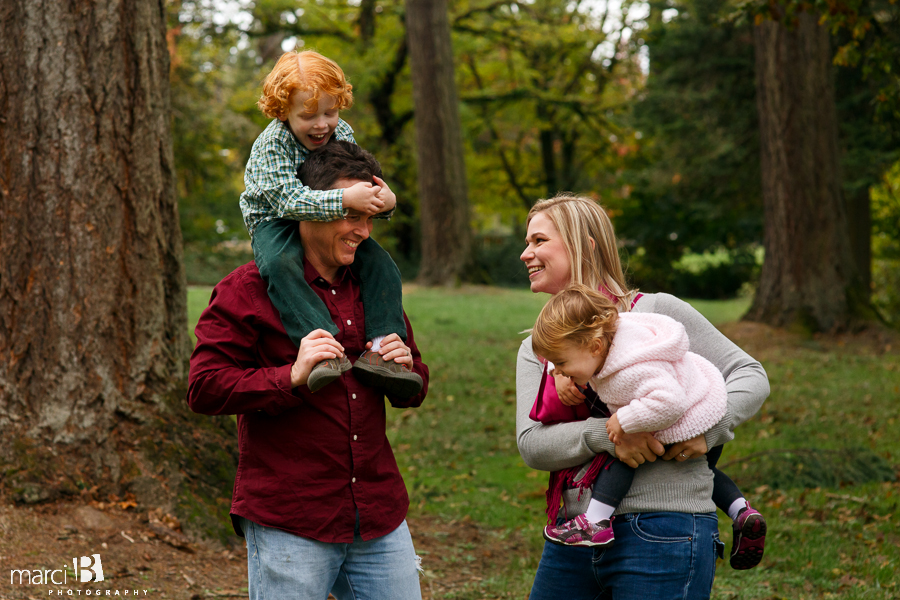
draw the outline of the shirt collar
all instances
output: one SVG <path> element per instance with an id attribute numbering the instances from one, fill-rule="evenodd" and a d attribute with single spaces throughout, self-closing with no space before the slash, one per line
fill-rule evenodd
<path id="1" fill-rule="evenodd" d="M 304 278 L 308 285 L 312 286 L 314 284 L 324 288 L 342 285 L 347 277 L 356 282 L 359 280 L 353 270 L 347 267 L 340 267 L 337 272 L 334 282 L 330 283 L 320 275 L 314 266 L 310 262 L 304 255 L 303 261 L 304 267 Z"/>

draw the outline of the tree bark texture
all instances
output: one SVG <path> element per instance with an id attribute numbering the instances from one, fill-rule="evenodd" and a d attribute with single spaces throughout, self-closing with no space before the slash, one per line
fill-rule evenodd
<path id="1" fill-rule="evenodd" d="M 468 197 L 457 89 L 456 88 L 446 0 L 406 0 L 406 17 L 414 101 L 422 241 L 422 258 L 419 280 L 426 285 L 448 285 L 456 282 L 468 259 L 470 243 Z"/>
<path id="2" fill-rule="evenodd" d="M 837 138 L 837 126 L 828 32 L 812 14 L 802 13 L 791 28 L 774 21 L 766 21 L 755 27 L 757 82 L 757 100 L 760 118 L 762 187 L 765 216 L 765 259 L 757 293 L 747 318 L 779 326 L 798 325 L 805 329 L 830 331 L 844 329 L 862 312 L 865 305 L 850 242 L 846 208 L 842 197 Z"/>
<path id="3" fill-rule="evenodd" d="M 0 0 L 0 278 L 0 442 L 7 447 L 11 439 L 28 439 L 57 453 L 84 456 L 111 479 L 117 481 L 121 463 L 109 438 L 122 421 L 140 422 L 157 413 L 163 395 L 183 379 L 189 341 L 186 322 L 186 287 L 175 193 L 172 143 L 170 129 L 169 60 L 166 44 L 165 0 Z"/>

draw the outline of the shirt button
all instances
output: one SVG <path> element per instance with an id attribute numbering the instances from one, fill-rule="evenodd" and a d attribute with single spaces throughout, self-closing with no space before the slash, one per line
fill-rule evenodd
<path id="1" fill-rule="evenodd" d="M 351 325 L 351 320 L 348 319 L 347 321 L 347 325 Z"/>
<path id="2" fill-rule="evenodd" d="M 353 483 L 357 482 L 356 481 L 356 479 L 354 476 L 351 481 Z"/>
<path id="3" fill-rule="evenodd" d="M 331 293 L 334 295 L 336 295 L 336 291 L 333 289 L 332 288 Z"/>
<path id="4" fill-rule="evenodd" d="M 355 393 L 353 394 L 352 395 L 352 399 L 356 399 L 356 397 L 357 397 Z"/>
<path id="5" fill-rule="evenodd" d="M 354 441 L 358 440 L 357 439 L 357 435 L 354 435 L 353 438 Z"/>

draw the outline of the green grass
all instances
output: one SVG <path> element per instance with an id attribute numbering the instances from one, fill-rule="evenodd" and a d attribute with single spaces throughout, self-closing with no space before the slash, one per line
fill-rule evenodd
<path id="1" fill-rule="evenodd" d="M 739 298 L 728 300 L 706 300 L 684 299 L 689 303 L 697 310 L 703 314 L 712 324 L 717 325 L 738 320 L 746 313 L 750 306 L 751 298 L 747 297 L 739 297 Z"/>
<path id="2" fill-rule="evenodd" d="M 804 339 L 767 331 L 761 338 L 748 341 L 748 350 L 763 362 L 771 381 L 773 393 L 758 415 L 737 429 L 737 438 L 727 445 L 720 465 L 738 482 L 751 502 L 764 513 L 769 524 L 766 555 L 761 567 L 739 573 L 720 561 L 713 596 L 717 600 L 897 598 L 900 594 L 900 483 L 876 480 L 895 471 L 900 453 L 900 359 L 895 352 L 876 352 L 867 346 Z M 420 409 L 389 410 L 389 432 L 415 511 L 427 511 L 448 520 L 468 517 L 497 531 L 519 530 L 531 543 L 524 556 L 513 562 L 509 572 L 478 583 L 472 597 L 491 598 L 507 594 L 525 597 L 540 556 L 546 475 L 526 468 L 515 445 L 515 363 L 518 346 L 547 298 L 527 291 L 475 288 L 455 290 L 414 288 L 405 295 L 404 304 L 416 333 L 416 340 L 431 371 L 429 397 Z M 747 299 L 721 302 L 691 302 L 717 325 L 739 317 L 748 307 Z M 192 326 L 209 297 L 209 288 L 191 288 L 189 298 Z M 720 513 L 720 534 L 730 549 L 731 522 Z M 859 464 L 879 466 L 872 472 L 859 468 Z"/>
<path id="3" fill-rule="evenodd" d="M 194 334 L 194 330 L 201 313 L 208 305 L 213 287 L 209 286 L 190 286 L 188 292 L 188 318 L 189 330 L 193 344 L 196 344 L 196 338 Z"/>

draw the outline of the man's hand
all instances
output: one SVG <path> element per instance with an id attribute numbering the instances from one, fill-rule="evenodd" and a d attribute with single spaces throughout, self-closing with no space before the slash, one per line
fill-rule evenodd
<path id="1" fill-rule="evenodd" d="M 554 372 L 553 374 L 556 388 L 560 401 L 567 406 L 576 406 L 583 403 L 586 397 L 572 381 L 569 377 L 558 375 Z"/>
<path id="2" fill-rule="evenodd" d="M 381 186 L 365 182 L 360 182 L 344 189 L 342 204 L 345 209 L 352 209 L 364 214 L 372 215 L 385 210 L 385 201 L 378 196 L 382 190 Z"/>
<path id="3" fill-rule="evenodd" d="M 330 333 L 318 328 L 302 339 L 296 360 L 291 369 L 291 388 L 306 384 L 310 373 L 314 366 L 324 360 L 343 356 L 343 348 Z"/>
<path id="4" fill-rule="evenodd" d="M 658 456 L 662 456 L 665 450 L 662 444 L 654 438 L 652 434 L 647 432 L 636 432 L 631 434 L 623 434 L 616 448 L 616 457 L 621 461 L 634 468 L 645 462 L 654 462 Z"/>
<path id="5" fill-rule="evenodd" d="M 610 442 L 617 445 L 621 444 L 622 437 L 625 433 L 618 420 L 617 414 L 613 414 L 607 421 L 606 428 Z"/>
<path id="6" fill-rule="evenodd" d="M 664 460 L 670 460 L 674 458 L 680 462 L 705 455 L 708 451 L 708 448 L 704 433 L 692 439 L 677 443 L 670 447 L 663 457 Z"/>
<path id="7" fill-rule="evenodd" d="M 413 365 L 413 359 L 411 354 L 411 350 L 395 332 L 385 337 L 381 342 L 378 352 L 386 362 L 392 360 L 398 363 L 406 363 L 411 369 Z M 366 345 L 366 349 L 370 349 L 373 343 L 369 342 Z"/>
<path id="8" fill-rule="evenodd" d="M 378 198 L 384 202 L 384 206 L 381 212 L 386 212 L 395 208 L 396 204 L 396 196 L 384 181 L 384 180 L 376 176 L 372 177 L 379 188 L 381 188 L 377 195 Z"/>

